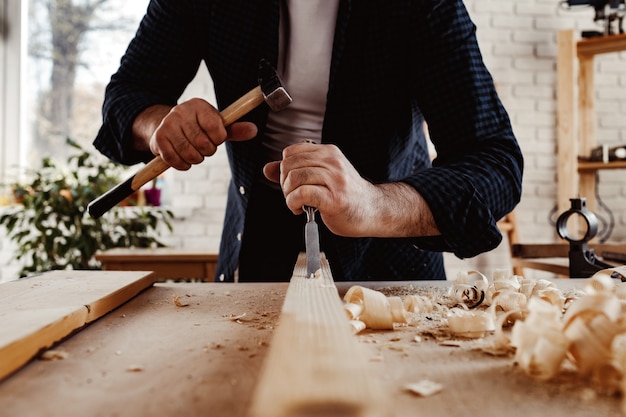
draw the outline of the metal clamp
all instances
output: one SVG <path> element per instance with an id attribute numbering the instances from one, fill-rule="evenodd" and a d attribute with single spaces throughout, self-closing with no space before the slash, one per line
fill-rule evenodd
<path id="1" fill-rule="evenodd" d="M 602 262 L 596 258 L 594 250 L 589 248 L 587 243 L 596 235 L 598 228 L 598 223 L 596 215 L 586 209 L 586 198 L 570 198 L 571 208 L 560 215 L 556 224 L 558 236 L 570 242 L 569 259 L 569 269 L 570 277 L 575 278 L 586 278 L 601 270 L 614 267 L 615 266 Z M 570 230 L 572 223 L 570 219 L 573 215 L 577 221 L 573 224 L 577 231 L 576 234 Z M 578 229 L 581 225 L 586 225 L 584 232 Z"/>

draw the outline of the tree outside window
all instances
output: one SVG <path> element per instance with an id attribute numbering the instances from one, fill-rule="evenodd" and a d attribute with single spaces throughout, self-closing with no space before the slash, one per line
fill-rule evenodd
<path id="1" fill-rule="evenodd" d="M 66 138 L 71 138 L 86 149 L 90 149 L 102 121 L 101 111 L 105 87 L 119 63 L 120 59 L 133 36 L 148 5 L 148 0 L 29 0 L 27 29 L 28 37 L 27 43 L 28 61 L 24 72 L 26 91 L 22 91 L 22 99 L 26 101 L 25 130 L 21 148 L 22 164 L 29 167 L 36 166 L 44 156 L 64 161 L 72 150 L 66 146 Z"/>

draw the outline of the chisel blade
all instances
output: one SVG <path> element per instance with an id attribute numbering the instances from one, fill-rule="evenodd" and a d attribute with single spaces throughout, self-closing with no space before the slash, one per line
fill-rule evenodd
<path id="1" fill-rule="evenodd" d="M 317 271 L 321 269 L 320 258 L 319 229 L 315 219 L 316 208 L 305 206 L 304 209 L 307 215 L 307 222 L 305 226 L 306 263 L 307 269 L 307 278 L 314 277 Z"/>

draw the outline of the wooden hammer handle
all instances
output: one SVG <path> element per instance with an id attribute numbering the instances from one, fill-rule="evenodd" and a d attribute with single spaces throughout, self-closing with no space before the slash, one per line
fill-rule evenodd
<path id="1" fill-rule="evenodd" d="M 92 218 L 97 218 L 128 197 L 147 183 L 156 178 L 171 167 L 158 155 L 136 173 L 101 196 L 91 202 L 88 206 L 88 211 Z M 261 87 L 257 86 L 241 97 L 225 109 L 220 113 L 224 126 L 229 126 L 249 112 L 261 104 L 265 100 Z"/>

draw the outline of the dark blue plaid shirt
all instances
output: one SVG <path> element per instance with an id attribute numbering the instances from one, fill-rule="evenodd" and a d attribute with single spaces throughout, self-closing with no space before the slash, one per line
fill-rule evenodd
<path id="1" fill-rule="evenodd" d="M 332 256 L 329 260 L 335 280 L 364 280 L 445 279 L 441 251 L 448 251 L 463 259 L 494 249 L 502 239 L 495 223 L 519 203 L 524 159 L 477 45 L 474 26 L 461 0 L 341 0 L 336 28 L 322 141 L 338 145 L 362 176 L 375 183 L 402 181 L 414 187 L 428 202 L 442 235 L 434 238 L 394 239 L 353 239 L 331 236 L 323 226 L 322 235 Z M 276 64 L 278 52 L 279 0 L 152 0 L 140 27 L 107 88 L 103 112 L 103 125 L 93 145 L 114 161 L 131 164 L 152 159 L 152 155 L 131 150 L 131 125 L 136 115 L 151 104 L 175 104 L 203 60 L 213 79 L 219 108 L 225 107 L 257 85 L 257 66 L 262 57 Z M 232 174 L 218 264 L 218 277 L 231 282 L 237 269 L 249 197 L 262 174 L 261 146 L 268 110 L 264 104 L 244 118 L 259 125 L 259 136 L 251 141 L 226 144 Z M 438 156 L 431 164 L 422 126 L 426 119 L 430 135 Z M 293 261 L 293 254 L 285 257 L 286 262 Z"/>

